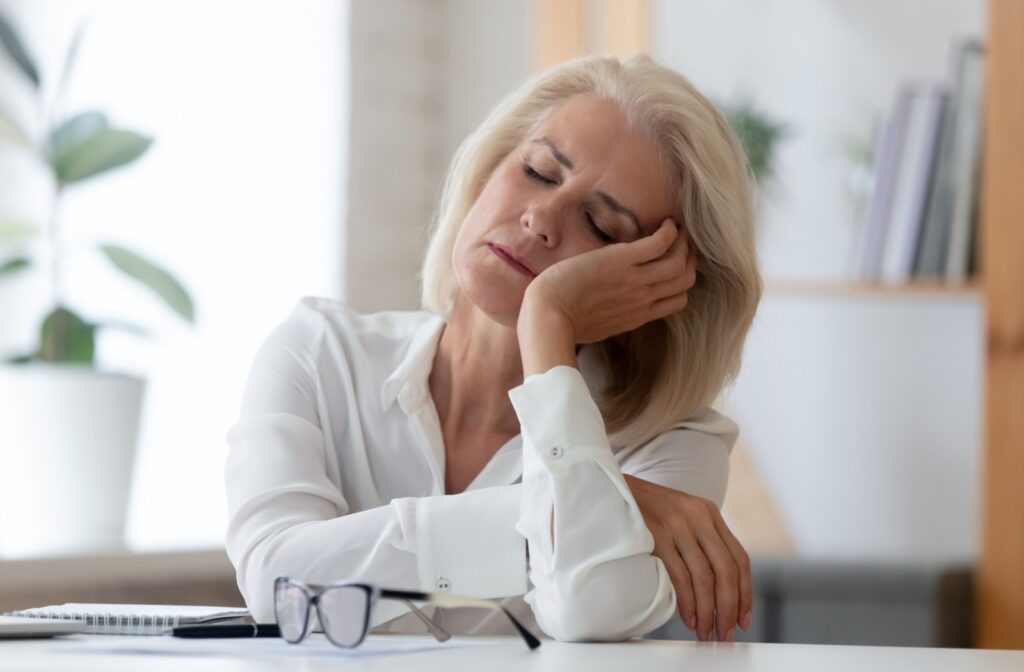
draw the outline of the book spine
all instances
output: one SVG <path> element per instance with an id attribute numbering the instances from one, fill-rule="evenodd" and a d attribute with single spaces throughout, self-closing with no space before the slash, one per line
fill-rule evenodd
<path id="1" fill-rule="evenodd" d="M 964 47 L 961 75 L 958 90 L 958 115 L 957 119 L 953 193 L 950 231 L 946 264 L 946 278 L 952 280 L 961 280 L 966 277 L 968 269 L 975 200 L 977 196 L 982 133 L 984 80 L 984 58 L 982 48 L 974 43 Z"/>
<path id="2" fill-rule="evenodd" d="M 870 202 L 867 209 L 861 253 L 860 276 L 866 279 L 876 279 L 881 275 L 882 261 L 894 191 L 894 183 L 899 173 L 910 105 L 911 91 L 904 87 L 899 90 L 893 108 L 886 121 L 877 152 L 877 160 Z"/>
<path id="3" fill-rule="evenodd" d="M 882 266 L 882 276 L 888 282 L 904 282 L 910 278 L 917 249 L 919 245 L 928 197 L 933 181 L 936 152 L 940 136 L 942 116 L 946 101 L 946 93 L 936 85 L 913 86 L 905 138 L 904 155 L 899 172 L 894 181 L 894 193 Z"/>

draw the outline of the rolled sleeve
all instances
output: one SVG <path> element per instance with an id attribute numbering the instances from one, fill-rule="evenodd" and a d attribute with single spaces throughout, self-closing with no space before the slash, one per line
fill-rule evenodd
<path id="1" fill-rule="evenodd" d="M 526 559 L 525 540 L 514 528 L 520 512 L 521 485 L 511 485 L 478 489 L 455 495 L 427 497 L 409 500 L 416 508 L 415 541 L 420 586 L 427 591 L 446 591 L 474 597 L 489 598 L 521 595 L 526 592 Z"/>
<path id="2" fill-rule="evenodd" d="M 524 438 L 523 461 L 524 478 L 527 472 L 538 470 L 563 470 L 577 462 L 599 458 L 614 459 L 605 430 L 603 419 L 579 371 L 571 367 L 558 366 L 544 373 L 531 376 L 520 386 L 509 391 L 509 395 L 521 424 L 521 430 Z"/>
<path id="3" fill-rule="evenodd" d="M 526 538 L 530 550 L 529 577 L 534 587 L 525 597 L 542 629 L 555 639 L 572 641 L 621 640 L 649 632 L 669 619 L 674 610 L 674 593 L 663 563 L 651 554 L 654 542 L 613 455 L 602 417 L 579 370 L 561 365 L 529 378 L 509 393 L 523 432 L 523 495 L 517 528 Z"/>

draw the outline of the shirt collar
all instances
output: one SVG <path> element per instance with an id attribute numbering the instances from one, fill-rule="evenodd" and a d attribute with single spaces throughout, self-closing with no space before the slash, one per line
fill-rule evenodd
<path id="1" fill-rule="evenodd" d="M 384 382 L 381 389 L 381 402 L 383 410 L 387 411 L 398 399 L 403 390 L 426 386 L 445 321 L 436 314 L 428 313 L 428 318 L 416 330 L 401 361 Z M 730 452 L 739 434 L 738 426 L 730 419 L 708 407 L 701 413 L 677 424 L 677 428 L 691 429 L 718 436 L 729 446 Z M 603 380 L 603 375 L 599 365 L 589 348 L 584 347 L 579 351 L 578 360 L 581 372 L 594 398 L 598 398 Z"/>
<path id="2" fill-rule="evenodd" d="M 440 337 L 445 321 L 440 316 L 430 313 L 428 319 L 417 328 L 400 362 L 384 382 L 381 388 L 381 402 L 383 410 L 387 411 L 397 400 L 401 392 L 411 384 L 425 384 L 429 376 Z"/>

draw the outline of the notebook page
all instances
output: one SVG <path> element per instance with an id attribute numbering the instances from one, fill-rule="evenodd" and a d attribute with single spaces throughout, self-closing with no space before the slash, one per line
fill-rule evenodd
<path id="1" fill-rule="evenodd" d="M 197 623 L 228 618 L 238 618 L 247 616 L 249 612 L 245 608 L 214 606 L 118 604 L 98 603 L 93 604 L 81 603 L 66 603 L 64 604 L 28 609 L 11 613 L 19 616 L 43 618 L 57 618 L 73 616 L 80 618 L 87 615 L 111 615 L 129 617 L 145 617 L 175 620 L 181 623 Z"/>

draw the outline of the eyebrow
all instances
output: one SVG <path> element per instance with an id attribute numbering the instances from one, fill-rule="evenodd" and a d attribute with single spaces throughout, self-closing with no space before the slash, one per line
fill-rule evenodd
<path id="1" fill-rule="evenodd" d="M 598 190 L 597 194 L 605 203 L 610 208 L 616 212 L 630 219 L 639 232 L 643 234 L 636 214 L 607 193 Z M 572 161 L 561 152 L 547 137 L 532 140 L 533 144 L 540 144 L 545 146 L 549 149 L 556 160 L 562 165 L 571 171 L 574 167 Z"/>

